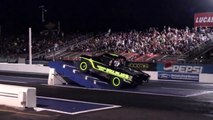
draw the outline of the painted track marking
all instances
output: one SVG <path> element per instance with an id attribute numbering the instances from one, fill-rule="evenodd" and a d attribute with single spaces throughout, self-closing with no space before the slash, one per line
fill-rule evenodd
<path id="1" fill-rule="evenodd" d="M 53 100 L 68 102 L 74 102 L 79 103 L 83 104 L 82 103 L 86 104 L 95 105 L 106 106 L 104 107 L 91 109 L 78 111 L 74 112 L 68 112 L 60 110 L 46 108 L 36 107 L 35 110 L 38 111 L 42 111 L 44 110 L 54 112 L 65 114 L 74 115 L 84 113 L 98 111 L 110 109 L 122 107 L 118 105 L 104 104 L 100 103 L 88 102 L 75 100 L 71 100 L 58 98 L 47 97 L 41 96 L 37 96 L 37 98 L 39 98 Z"/>
<path id="2" fill-rule="evenodd" d="M 210 94 L 213 93 L 213 91 L 201 90 L 194 89 L 182 88 L 172 88 L 166 87 L 162 87 L 160 88 L 166 89 L 175 90 L 179 90 L 192 91 L 197 91 L 197 92 L 192 94 L 186 95 L 184 96 L 187 97 L 192 97 L 206 94 Z"/>

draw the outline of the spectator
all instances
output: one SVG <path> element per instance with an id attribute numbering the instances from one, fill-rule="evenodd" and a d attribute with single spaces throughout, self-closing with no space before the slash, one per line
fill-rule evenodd
<path id="1" fill-rule="evenodd" d="M 142 54 L 157 54 L 176 55 L 180 55 L 185 54 L 189 51 L 203 43 L 213 38 L 213 32 L 210 30 L 207 31 L 204 27 L 201 32 L 196 31 L 196 29 L 192 29 L 190 30 L 187 26 L 186 29 L 180 29 L 168 27 L 169 28 L 163 27 L 165 28 L 161 31 L 160 31 L 156 28 L 151 28 L 147 31 L 146 32 L 138 31 L 132 30 L 134 31 L 126 32 L 111 33 L 108 35 L 100 36 L 88 42 L 94 44 L 89 44 L 87 43 L 83 45 L 76 47 L 75 51 L 88 51 L 92 52 L 97 51 L 111 51 L 115 52 L 124 51 L 128 51 L 137 53 Z"/>
<path id="2" fill-rule="evenodd" d="M 213 39 L 213 31 L 208 28 L 193 28 L 191 29 L 187 27 L 184 29 L 180 29 L 168 27 L 163 27 L 165 28 L 161 31 L 157 28 L 151 28 L 145 31 L 139 31 L 133 30 L 129 32 L 121 32 L 113 33 L 110 28 L 108 32 L 109 33 L 98 36 L 83 43 L 81 41 L 86 39 L 86 37 L 77 37 L 84 35 L 77 34 L 64 36 L 64 33 L 60 35 L 61 37 L 57 36 L 53 37 L 49 33 L 45 31 L 38 37 L 33 38 L 32 45 L 33 43 L 33 53 L 42 51 L 48 49 L 54 48 L 59 49 L 61 45 L 70 45 L 70 51 L 89 52 L 103 51 L 116 52 L 122 52 L 124 51 L 137 53 L 141 55 L 147 54 L 151 54 L 182 55 L 187 53 L 193 49 L 201 44 L 206 42 L 209 40 Z M 0 50 L 2 54 L 26 54 L 28 51 L 28 37 L 24 35 L 22 35 L 15 37 L 9 37 L 1 38 L 1 42 L 0 46 L 1 50 Z M 68 44 L 69 39 L 73 39 L 72 44 Z"/>

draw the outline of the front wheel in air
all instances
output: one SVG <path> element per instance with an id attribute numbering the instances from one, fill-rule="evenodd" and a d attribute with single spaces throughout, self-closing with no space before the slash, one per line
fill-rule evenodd
<path id="1" fill-rule="evenodd" d="M 80 61 L 79 67 L 80 71 L 85 72 L 87 72 L 89 70 L 89 66 L 87 62 L 82 61 L 81 63 Z"/>

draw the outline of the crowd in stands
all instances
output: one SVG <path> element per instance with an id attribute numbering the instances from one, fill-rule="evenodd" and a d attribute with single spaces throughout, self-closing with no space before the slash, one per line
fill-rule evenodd
<path id="1" fill-rule="evenodd" d="M 112 52 L 126 51 L 127 52 L 133 52 L 137 53 L 141 55 L 148 54 L 157 54 L 176 55 L 180 55 L 185 54 L 190 51 L 194 48 L 207 41 L 213 39 L 213 30 L 208 28 L 195 28 L 189 29 L 187 26 L 185 29 L 181 29 L 166 27 L 160 31 L 158 28 L 150 28 L 145 31 L 138 31 L 134 30 L 127 32 L 112 32 L 109 29 L 108 33 L 95 37 L 84 44 L 77 44 L 81 40 L 73 39 L 81 35 L 77 34 L 71 35 L 67 35 L 65 38 L 63 33 L 60 37 L 53 34 L 50 35 L 42 34 L 33 37 L 32 43 L 33 45 L 33 53 L 39 52 L 46 49 L 66 44 L 70 41 L 74 41 L 70 47 L 70 51 L 85 52 L 107 51 Z M 28 53 L 28 35 L 23 35 L 16 37 L 5 37 L 0 39 L 0 50 L 1 54 L 19 54 Z"/>
<path id="2" fill-rule="evenodd" d="M 52 32 L 43 32 L 43 33 L 35 35 L 34 33 L 33 36 L 32 41 L 33 53 L 35 53 L 40 52 L 53 47 L 57 47 L 61 45 L 65 45 L 72 40 L 73 42 L 77 42 L 79 41 L 75 39 L 83 35 L 74 33 L 66 35 L 66 37 L 64 37 L 64 33 L 62 33 L 59 35 L 57 35 Z M 28 35 L 26 35 L 22 34 L 24 35 L 12 36 L 8 36 L 0 37 L 0 54 L 3 55 L 17 55 L 28 54 L 29 44 L 29 40 Z"/>
<path id="3" fill-rule="evenodd" d="M 112 33 L 110 32 L 102 36 L 97 37 L 92 41 L 88 42 L 90 43 L 85 45 L 86 44 L 78 45 L 78 44 L 72 48 L 72 50 L 77 51 L 85 51 L 89 52 L 100 51 L 110 51 L 117 52 L 121 51 L 134 52 L 138 53 L 142 55 L 147 54 L 155 54 L 176 55 L 181 55 L 185 54 L 190 51 L 194 48 L 207 41 L 213 39 L 213 30 L 212 30 L 208 28 L 194 28 L 190 29 L 187 27 L 184 29 L 180 29 L 167 27 L 164 27 L 164 29 L 160 31 L 158 28 L 151 28 L 145 32 L 133 30 L 129 32 L 122 32 Z"/>

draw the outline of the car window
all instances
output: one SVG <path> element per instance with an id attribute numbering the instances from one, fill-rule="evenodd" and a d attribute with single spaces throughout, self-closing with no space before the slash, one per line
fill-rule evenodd
<path id="1" fill-rule="evenodd" d="M 104 56 L 100 56 L 99 59 L 101 63 L 108 65 L 111 59 L 109 58 Z"/>

